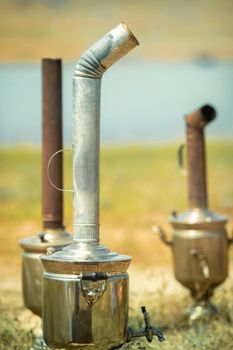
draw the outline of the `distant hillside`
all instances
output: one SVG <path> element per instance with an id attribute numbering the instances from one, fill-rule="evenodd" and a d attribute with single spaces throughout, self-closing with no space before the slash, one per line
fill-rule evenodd
<path id="1" fill-rule="evenodd" d="M 82 51 L 103 34 L 121 21 L 126 22 L 138 38 L 142 48 L 133 54 L 146 58 L 173 59 L 196 58 L 200 57 L 221 58 L 233 58 L 233 23 L 232 19 L 233 7 L 233 0 L 198 0 L 194 1 L 182 0 L 116 0 L 52 0 L 48 1 L 28 0 L 12 1 L 0 0 L 0 60 L 4 61 L 11 60 L 37 60 L 43 56 L 60 56 L 67 60 L 74 60 Z"/>

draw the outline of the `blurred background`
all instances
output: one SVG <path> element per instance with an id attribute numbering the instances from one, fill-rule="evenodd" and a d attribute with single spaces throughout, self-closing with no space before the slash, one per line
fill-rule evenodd
<path id="1" fill-rule="evenodd" d="M 143 271 L 143 275 L 156 278 L 156 284 L 151 287 L 164 289 L 161 278 L 168 276 L 167 284 L 172 292 L 184 290 L 174 280 L 172 273 L 171 251 L 159 242 L 158 238 L 151 232 L 151 226 L 156 223 L 171 231 L 166 219 L 172 209 L 182 211 L 187 207 L 186 194 L 186 178 L 181 175 L 177 163 L 177 149 L 179 144 L 185 141 L 184 115 L 206 103 L 212 104 L 218 111 L 217 119 L 206 128 L 207 141 L 210 208 L 233 218 L 233 183 L 232 179 L 233 163 L 233 113 L 232 109 L 233 93 L 233 2 L 229 0 L 198 0 L 194 1 L 180 0 L 97 0 L 0 0 L 0 160 L 1 164 L 0 183 L 0 261 L 1 285 L 4 291 L 3 298 L 9 305 L 15 297 L 17 307 L 21 306 L 20 285 L 20 269 L 21 251 L 17 243 L 20 238 L 36 235 L 41 229 L 40 178 L 41 106 L 41 58 L 63 58 L 63 132 L 65 145 L 70 148 L 72 141 L 72 77 L 75 64 L 81 54 L 94 42 L 120 22 L 125 22 L 139 40 L 140 46 L 104 73 L 102 84 L 101 128 L 101 241 L 110 248 L 133 256 L 131 278 L 133 287 L 137 282 L 137 271 Z M 72 197 L 65 193 L 65 224 L 72 233 Z M 71 186 L 71 156 L 65 155 L 64 175 L 66 188 Z M 232 230 L 232 220 L 228 226 L 228 233 Z"/>

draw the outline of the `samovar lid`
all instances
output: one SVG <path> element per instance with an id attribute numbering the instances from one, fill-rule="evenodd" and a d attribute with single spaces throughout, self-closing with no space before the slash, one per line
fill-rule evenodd
<path id="1" fill-rule="evenodd" d="M 48 248 L 53 246 L 54 250 L 56 250 L 61 249 L 69 244 L 72 240 L 72 236 L 68 233 L 62 229 L 58 230 L 53 230 L 47 229 L 42 232 L 41 232 L 34 236 L 21 239 L 19 243 L 22 248 L 27 252 L 32 252 L 39 253 L 43 254 L 46 253 Z"/>
<path id="2" fill-rule="evenodd" d="M 42 255 L 41 260 L 46 271 L 57 273 L 72 273 L 76 274 L 82 272 L 94 271 L 95 272 L 125 272 L 128 268 L 129 265 L 132 258 L 131 256 L 119 254 L 115 252 L 110 251 L 107 247 L 100 245 L 96 243 L 77 243 L 74 239 L 73 243 L 67 246 L 60 251 L 52 252 L 52 254 Z"/>
<path id="3" fill-rule="evenodd" d="M 189 209 L 183 213 L 177 214 L 173 212 L 169 219 L 169 221 L 173 227 L 178 228 L 186 227 L 190 227 L 195 228 L 193 227 L 206 228 L 217 228 L 215 229 L 223 228 L 228 220 L 228 217 L 215 213 L 212 211 L 208 209 L 204 208 L 195 208 L 193 209 Z"/>

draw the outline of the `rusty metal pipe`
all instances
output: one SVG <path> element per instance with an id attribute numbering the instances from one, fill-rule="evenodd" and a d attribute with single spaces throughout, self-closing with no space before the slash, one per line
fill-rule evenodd
<path id="1" fill-rule="evenodd" d="M 24 251 L 23 256 L 22 281 L 24 305 L 37 315 L 41 316 L 42 310 L 42 281 L 43 267 L 40 260 L 40 255 L 46 253 L 48 249 L 56 251 L 61 249 L 71 241 L 71 236 L 64 230 L 63 221 L 63 200 L 62 193 L 54 189 L 49 182 L 47 175 L 47 168 L 48 162 L 53 153 L 54 153 L 62 148 L 62 88 L 61 69 L 62 63 L 60 59 L 42 59 L 42 97 L 43 109 L 42 144 L 42 215 L 43 225 L 42 232 L 34 236 L 25 238 L 19 242 Z M 54 159 L 51 175 L 53 180 L 57 186 L 62 187 L 62 157 Z"/>
<path id="2" fill-rule="evenodd" d="M 50 158 L 54 153 L 62 148 L 62 64 L 61 59 L 50 59 L 46 58 L 42 60 L 42 90 L 43 110 L 42 133 L 42 211 L 43 229 L 63 229 L 63 195 L 61 191 L 57 191 L 49 182 L 47 175 L 47 166 Z M 51 176 L 54 182 L 58 187 L 62 188 L 63 179 L 62 168 L 62 152 L 53 160 L 53 166 L 51 170 Z"/>
<path id="3" fill-rule="evenodd" d="M 205 143 L 204 133 L 204 129 L 206 125 L 214 119 L 216 115 L 215 109 L 209 105 L 206 105 L 201 108 L 186 116 L 186 127 L 187 149 L 187 158 L 188 180 L 188 204 L 189 208 L 208 208 L 208 199 L 206 177 Z"/>

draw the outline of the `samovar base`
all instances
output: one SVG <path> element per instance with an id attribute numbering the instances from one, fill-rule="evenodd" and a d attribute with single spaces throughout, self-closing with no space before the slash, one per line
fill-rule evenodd
<path id="1" fill-rule="evenodd" d="M 187 313 L 188 323 L 191 325 L 198 323 L 209 321 L 218 313 L 218 311 L 215 305 L 206 300 L 202 300 L 204 301 L 199 301 L 192 306 L 188 311 Z"/>

